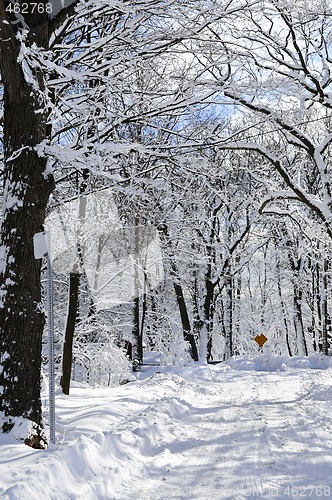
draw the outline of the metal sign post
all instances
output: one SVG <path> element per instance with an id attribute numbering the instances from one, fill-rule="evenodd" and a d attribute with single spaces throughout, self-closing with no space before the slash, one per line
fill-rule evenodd
<path id="1" fill-rule="evenodd" d="M 49 354 L 49 411 L 50 433 L 50 441 L 55 445 L 55 381 L 54 358 L 54 329 L 53 306 L 53 275 L 51 259 L 51 241 L 50 230 L 47 234 L 47 288 L 48 316 L 48 332 Z"/>
<path id="2" fill-rule="evenodd" d="M 36 259 L 40 259 L 46 256 L 47 266 L 47 309 L 48 313 L 47 317 L 48 323 L 48 336 L 49 358 L 49 417 L 50 439 L 51 443 L 55 444 L 55 383 L 54 360 L 54 330 L 53 307 L 53 282 L 51 256 L 51 242 L 50 231 L 46 232 L 42 232 L 34 234 L 34 254 Z"/>

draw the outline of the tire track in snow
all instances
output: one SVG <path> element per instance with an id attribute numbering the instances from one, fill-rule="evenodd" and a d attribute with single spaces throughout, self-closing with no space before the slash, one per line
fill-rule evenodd
<path id="1" fill-rule="evenodd" d="M 308 382 L 316 375 L 311 372 L 307 376 L 300 372 L 284 373 L 229 371 L 220 371 L 217 378 L 207 387 L 188 383 L 186 390 L 192 389 L 192 393 L 188 394 L 175 384 L 173 393 L 168 392 L 166 399 L 157 401 L 148 409 L 144 418 L 156 426 L 150 457 L 142 447 L 142 460 L 146 463 L 142 472 L 145 482 L 140 481 L 140 489 L 135 489 L 137 478 L 133 478 L 123 492 L 120 500 L 164 500 L 172 498 L 180 500 L 242 500 L 262 498 L 267 500 L 273 498 L 288 500 L 294 497 L 285 491 L 288 486 L 304 486 L 324 479 L 316 456 L 310 456 L 311 450 L 307 443 L 308 438 L 315 443 L 318 453 L 325 449 L 330 458 L 331 450 L 324 441 L 324 434 L 316 433 L 308 425 L 309 420 L 318 421 L 313 412 L 307 417 L 307 410 Z M 325 479 L 323 484 L 328 484 L 332 477 L 332 463 L 327 459 L 325 463 Z M 140 437 L 144 442 L 144 430 Z M 304 462 L 299 467 L 298 461 Z"/>
<path id="2" fill-rule="evenodd" d="M 222 392 L 217 386 L 214 394 L 208 397 L 196 398 L 195 404 L 192 410 L 181 423 L 187 430 L 175 447 L 171 445 L 169 458 L 174 460 L 169 465 L 168 473 L 162 477 L 163 482 L 156 480 L 155 484 L 151 484 L 137 497 L 141 500 L 154 498 L 163 499 L 169 498 L 207 500 L 211 498 L 239 499 L 250 498 L 250 492 L 263 492 L 263 483 L 260 474 L 262 461 L 268 463 L 270 459 L 270 451 L 262 436 L 262 415 L 257 410 L 257 403 L 259 396 L 256 377 L 251 380 L 246 373 L 239 373 L 234 382 L 234 377 L 219 381 L 222 385 Z M 195 490 L 189 493 L 187 489 L 192 483 L 192 476 L 197 478 Z M 238 468 L 240 483 L 234 479 L 234 468 Z M 264 458 L 262 454 L 263 443 L 266 449 Z M 243 378 L 246 378 L 246 385 L 243 384 Z M 188 439 L 192 445 L 188 447 Z M 236 492 L 243 491 L 240 495 Z M 168 493 L 162 494 L 163 490 Z"/>
<path id="3" fill-rule="evenodd" d="M 317 420 L 313 415 L 308 415 L 308 409 L 313 407 L 312 401 L 306 401 L 308 394 L 308 384 L 300 372 L 297 377 L 294 373 L 288 386 L 279 383 L 281 375 L 268 374 L 260 386 L 260 407 L 262 411 L 263 427 L 260 435 L 259 460 L 261 461 L 262 450 L 266 449 L 265 440 L 270 451 L 270 479 L 266 475 L 267 469 L 262 483 L 261 498 L 278 498 L 283 499 L 298 498 L 302 491 L 304 497 L 308 493 L 308 498 L 317 498 L 322 497 L 318 489 L 315 497 L 315 491 L 306 490 L 307 487 L 331 486 L 331 497 L 332 495 L 332 484 L 331 479 L 332 469 L 331 446 L 327 446 L 325 439 L 316 432 L 315 427 Z M 310 373 L 310 379 L 312 384 L 313 373 Z M 320 378 L 320 373 L 316 373 L 316 377 Z M 321 452 L 326 449 L 323 458 Z"/>

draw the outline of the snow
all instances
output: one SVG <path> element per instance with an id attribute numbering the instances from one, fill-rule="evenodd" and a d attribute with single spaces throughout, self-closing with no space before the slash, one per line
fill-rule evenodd
<path id="1" fill-rule="evenodd" d="M 47 3 L 50 3 L 52 6 L 52 12 L 50 16 L 51 18 L 56 16 L 63 8 L 66 8 L 73 4 L 75 0 L 51 0 Z"/>
<path id="2" fill-rule="evenodd" d="M 299 498 L 332 498 L 332 446 L 330 437 L 332 422 L 332 359 L 321 355 L 300 358 L 274 357 L 263 355 L 250 359 L 234 358 L 227 362 L 214 365 L 194 364 L 183 368 L 146 366 L 133 382 L 117 387 L 89 387 L 74 382 L 70 397 L 56 394 L 56 444 L 45 451 L 33 450 L 17 441 L 17 431 L 0 437 L 0 497 L 6 500 L 63 499 L 147 500 L 154 499 L 206 499 Z"/>

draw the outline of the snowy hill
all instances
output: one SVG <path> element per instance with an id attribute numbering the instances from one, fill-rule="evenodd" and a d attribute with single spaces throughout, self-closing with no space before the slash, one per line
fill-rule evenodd
<path id="1" fill-rule="evenodd" d="M 57 445 L 46 451 L 33 450 L 16 441 L 17 428 L 9 435 L 0 437 L 0 497 L 7 500 L 63 500 L 72 499 L 103 500 L 209 499 L 294 498 L 332 498 L 332 444 L 331 440 L 332 418 L 332 359 L 319 355 L 303 358 L 268 357 L 263 355 L 253 359 L 234 359 L 218 365 L 195 365 L 183 368 L 165 367 L 146 367 L 134 382 L 115 388 L 93 388 L 75 385 L 70 396 L 57 395 Z"/>

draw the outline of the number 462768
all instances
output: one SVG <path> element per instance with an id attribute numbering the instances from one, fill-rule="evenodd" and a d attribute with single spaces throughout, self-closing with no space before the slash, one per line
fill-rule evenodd
<path id="1" fill-rule="evenodd" d="M 18 14 L 31 14 L 36 12 L 41 14 L 45 12 L 51 15 L 52 11 L 52 3 L 47 3 L 45 4 L 40 2 L 18 3 L 19 2 L 12 3 L 10 2 L 6 9 L 7 12 Z"/>

